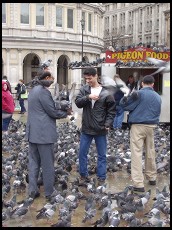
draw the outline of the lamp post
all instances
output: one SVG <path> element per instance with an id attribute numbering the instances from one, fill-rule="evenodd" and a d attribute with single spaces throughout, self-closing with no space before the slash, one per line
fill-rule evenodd
<path id="1" fill-rule="evenodd" d="M 82 32 L 82 55 L 81 53 L 82 57 L 81 60 L 83 63 L 83 32 L 85 25 L 85 21 L 82 17 L 82 20 L 79 22 L 81 22 Z"/>

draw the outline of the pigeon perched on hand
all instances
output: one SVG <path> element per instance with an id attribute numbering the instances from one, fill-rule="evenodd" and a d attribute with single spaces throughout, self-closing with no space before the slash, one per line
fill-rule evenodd
<path id="1" fill-rule="evenodd" d="M 148 61 L 153 63 L 154 65 L 158 67 L 158 68 L 159 69 L 150 75 L 154 75 L 160 72 L 165 73 L 171 72 L 170 71 L 170 61 L 168 62 L 161 60 L 153 58 L 147 57 L 147 59 Z"/>

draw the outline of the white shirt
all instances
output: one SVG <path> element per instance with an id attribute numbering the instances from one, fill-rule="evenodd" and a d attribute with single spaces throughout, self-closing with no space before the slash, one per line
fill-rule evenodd
<path id="1" fill-rule="evenodd" d="M 95 88 L 91 87 L 91 94 L 95 94 L 93 95 L 99 96 L 100 93 L 102 89 L 102 86 L 97 86 L 99 87 L 93 87 Z M 95 100 L 92 100 L 92 109 L 94 106 Z"/>

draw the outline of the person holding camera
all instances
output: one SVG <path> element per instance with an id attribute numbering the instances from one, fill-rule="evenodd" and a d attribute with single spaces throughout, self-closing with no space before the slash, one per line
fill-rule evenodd
<path id="1" fill-rule="evenodd" d="M 28 99 L 28 114 L 26 126 L 26 138 L 29 143 L 29 157 L 28 170 L 29 178 L 28 193 L 30 197 L 34 192 L 35 198 L 40 196 L 40 193 L 37 184 L 40 168 L 42 168 L 43 176 L 44 193 L 47 200 L 50 200 L 51 198 L 56 192 L 54 188 L 55 177 L 54 162 L 54 144 L 57 140 L 58 137 L 56 123 L 56 119 L 66 118 L 67 116 L 72 114 L 72 109 L 67 106 L 65 110 L 59 109 L 55 107 L 55 103 L 49 90 L 50 85 L 54 82 L 54 78 L 49 71 L 43 71 L 35 81 L 33 86 L 29 94 Z"/>

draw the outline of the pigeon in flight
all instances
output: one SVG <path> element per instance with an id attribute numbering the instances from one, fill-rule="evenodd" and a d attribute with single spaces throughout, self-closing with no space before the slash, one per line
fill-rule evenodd
<path id="1" fill-rule="evenodd" d="M 147 59 L 148 61 L 153 63 L 154 65 L 158 67 L 158 68 L 159 69 L 150 75 L 154 75 L 160 72 L 165 73 L 171 72 L 170 71 L 170 61 L 167 62 L 165 61 L 153 58 L 147 57 Z"/>
<path id="2" fill-rule="evenodd" d="M 123 80 L 121 80 L 121 78 L 116 75 L 114 77 L 114 81 L 111 77 L 105 76 L 103 75 L 101 78 L 101 83 L 109 90 L 110 94 L 114 95 L 119 88 L 124 94 L 124 96 L 128 97 L 127 96 L 129 95 L 130 91 L 130 89 L 128 88 Z"/>

